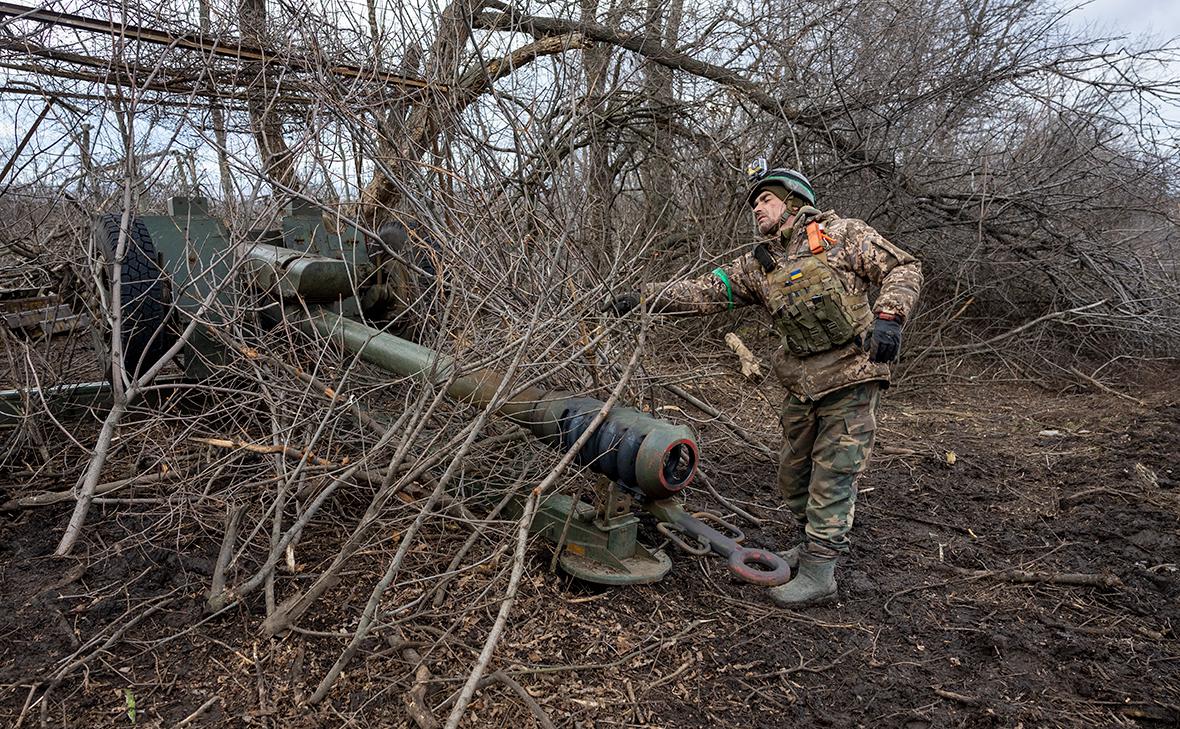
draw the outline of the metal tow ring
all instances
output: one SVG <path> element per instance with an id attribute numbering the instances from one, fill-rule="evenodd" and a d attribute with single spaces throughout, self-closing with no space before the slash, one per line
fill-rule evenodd
<path id="1" fill-rule="evenodd" d="M 694 539 L 695 544 L 690 544 L 683 535 L 685 534 L 679 526 L 675 524 L 667 522 L 661 522 L 656 525 L 657 530 L 671 541 L 684 552 L 696 556 L 703 556 L 708 554 L 712 551 L 709 543 L 702 541 L 698 539 Z"/>
<path id="2" fill-rule="evenodd" d="M 774 586 L 784 584 L 790 579 L 791 571 L 786 562 L 776 553 L 761 549 L 744 547 L 740 543 L 745 535 L 736 527 L 715 514 L 704 512 L 690 514 L 671 498 L 647 504 L 645 508 L 662 521 L 656 528 L 689 554 L 701 555 L 709 550 L 727 558 L 730 571 L 743 580 L 757 585 Z M 732 536 L 725 534 L 706 523 L 711 522 L 731 532 Z M 685 537 L 692 537 L 697 544 L 691 546 Z"/>

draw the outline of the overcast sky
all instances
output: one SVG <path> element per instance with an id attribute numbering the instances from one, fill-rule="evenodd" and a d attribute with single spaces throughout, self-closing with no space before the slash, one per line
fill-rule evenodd
<path id="1" fill-rule="evenodd" d="M 1127 33 L 1138 35 L 1149 34 L 1160 40 L 1176 39 L 1180 34 L 1180 0 L 1093 0 L 1072 13 L 1071 17 L 1080 25 L 1092 24 L 1098 33 L 1120 34 Z M 1062 8 L 1075 7 L 1081 3 L 1059 2 Z"/>
<path id="2" fill-rule="evenodd" d="M 1057 0 L 1059 8 L 1077 7 L 1069 16 L 1076 28 L 1084 28 L 1091 37 L 1127 35 L 1127 44 L 1130 48 L 1170 46 L 1171 61 L 1143 69 L 1148 76 L 1168 83 L 1175 87 L 1174 93 L 1180 92 L 1180 0 L 1093 0 L 1079 7 L 1079 3 L 1066 0 Z M 1173 96 L 1171 100 L 1154 102 L 1158 116 L 1173 123 L 1180 123 L 1180 100 Z"/>

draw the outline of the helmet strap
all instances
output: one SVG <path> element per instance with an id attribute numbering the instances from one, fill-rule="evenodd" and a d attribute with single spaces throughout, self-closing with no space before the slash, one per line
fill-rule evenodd
<path id="1" fill-rule="evenodd" d="M 791 216 L 797 215 L 803 208 L 808 207 L 804 201 L 795 195 L 790 195 L 784 200 L 785 208 L 780 219 L 784 224 Z"/>

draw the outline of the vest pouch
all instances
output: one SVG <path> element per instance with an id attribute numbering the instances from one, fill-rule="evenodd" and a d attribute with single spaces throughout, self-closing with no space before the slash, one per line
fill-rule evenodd
<path id="1" fill-rule="evenodd" d="M 768 274 L 771 293 L 771 312 L 775 327 L 782 338 L 785 347 L 792 355 L 801 357 L 821 353 L 847 344 L 869 325 L 871 314 L 866 297 L 849 294 L 832 269 L 816 255 L 788 262 Z"/>

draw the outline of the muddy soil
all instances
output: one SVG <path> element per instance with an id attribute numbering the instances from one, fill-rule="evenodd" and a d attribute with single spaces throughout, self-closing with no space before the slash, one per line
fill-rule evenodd
<path id="1" fill-rule="evenodd" d="M 1144 405 L 1102 391 L 1052 392 L 1024 383 L 922 381 L 890 391 L 884 401 L 874 465 L 861 483 L 852 554 L 839 569 L 839 601 L 832 605 L 795 612 L 777 609 L 758 588 L 733 580 L 720 560 L 675 554 L 671 577 L 653 586 L 601 589 L 550 573 L 544 546 L 536 546 L 509 628 L 493 662 L 560 727 L 1003 727 L 1180 726 L 1180 472 L 1180 402 L 1170 387 L 1175 369 L 1133 389 Z M 220 535 L 183 522 L 163 525 L 139 518 L 131 505 L 98 508 L 84 554 L 64 561 L 50 556 L 69 513 L 62 505 L 0 514 L 0 725 L 174 726 L 195 714 L 186 726 L 414 726 L 405 711 L 412 670 L 392 628 L 364 644 L 326 702 L 311 708 L 302 703 L 341 651 L 384 556 L 361 555 L 355 583 L 342 585 L 302 629 L 273 640 L 260 637 L 261 604 L 248 603 L 209 618 L 201 610 Z M 701 440 L 714 481 L 721 492 L 764 522 L 745 525 L 754 544 L 784 549 L 798 538 L 773 493 L 773 465 L 718 423 L 705 423 Z M 459 632 L 433 635 L 427 626 L 401 637 L 420 647 L 433 672 L 424 700 L 445 720 L 447 699 L 465 678 L 499 606 L 499 595 L 468 591 L 459 583 L 439 614 L 439 627 L 473 602 L 482 606 Z M 541 719 L 509 682 L 499 681 L 480 690 L 463 726 L 541 727 Z M 732 411 L 755 436 L 774 444 L 776 390 L 769 385 L 736 398 L 732 383 L 718 381 L 697 391 Z M 694 506 L 725 512 L 705 491 L 691 494 Z M 94 657 L 71 668 L 72 655 Z M 708 420 L 684 405 L 685 417 Z M 9 473 L 7 495 L 20 487 Z M 168 540 L 133 539 L 158 532 Z"/>

